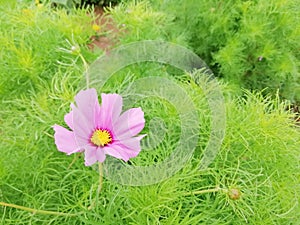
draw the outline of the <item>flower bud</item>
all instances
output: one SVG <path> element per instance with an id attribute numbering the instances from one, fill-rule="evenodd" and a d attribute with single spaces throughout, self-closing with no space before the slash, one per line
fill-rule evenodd
<path id="1" fill-rule="evenodd" d="M 227 193 L 230 199 L 234 200 L 238 200 L 241 196 L 241 193 L 239 189 L 235 188 L 229 188 Z"/>

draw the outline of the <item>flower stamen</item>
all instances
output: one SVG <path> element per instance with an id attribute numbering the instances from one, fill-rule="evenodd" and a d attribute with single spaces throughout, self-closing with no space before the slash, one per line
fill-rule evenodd
<path id="1" fill-rule="evenodd" d="M 90 140 L 91 140 L 91 141 L 94 145 L 103 147 L 104 146 L 111 143 L 112 141 L 112 137 L 109 131 L 108 131 L 104 129 L 99 129 L 95 130 Z"/>

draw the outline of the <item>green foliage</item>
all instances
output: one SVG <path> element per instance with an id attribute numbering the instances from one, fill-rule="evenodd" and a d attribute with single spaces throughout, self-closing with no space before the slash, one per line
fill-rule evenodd
<path id="1" fill-rule="evenodd" d="M 300 131 L 292 119 L 294 115 L 286 110 L 287 105 L 277 98 L 263 97 L 261 93 L 253 93 L 249 91 L 241 91 L 237 94 L 233 85 L 220 84 L 226 98 L 226 137 L 217 157 L 207 170 L 199 170 L 199 161 L 210 137 L 211 125 L 211 113 L 206 98 L 212 88 L 206 78 L 197 80 L 208 88 L 202 89 L 193 81 L 194 74 L 185 74 L 184 76 L 164 65 L 149 63 L 130 66 L 115 74 L 100 92 L 130 93 L 130 85 L 138 78 L 150 76 L 166 77 L 180 86 L 191 98 L 199 113 L 200 139 L 193 157 L 178 173 L 158 184 L 134 187 L 121 185 L 105 178 L 100 195 L 96 195 L 99 175 L 93 168 L 84 166 L 82 157 L 68 156 L 58 151 L 54 143 L 52 124 L 64 124 L 63 117 L 68 112 L 78 90 L 85 68 L 80 55 L 88 62 L 92 62 L 100 54 L 88 50 L 86 46 L 90 36 L 94 34 L 92 30 L 93 17 L 87 15 L 87 10 L 76 10 L 68 12 L 62 9 L 51 10 L 49 6 L 21 5 L 11 1 L 2 1 L 0 5 L 1 12 L 0 41 L 0 92 L 0 202 L 7 202 L 37 209 L 76 213 L 81 213 L 76 216 L 62 216 L 31 213 L 10 207 L 0 207 L 0 223 L 7 225 L 35 224 L 39 225 L 48 224 L 168 224 L 172 225 L 181 224 L 187 225 L 210 224 L 216 225 L 275 224 L 285 225 L 298 223 L 300 216 L 300 186 L 299 157 Z M 163 13 L 156 12 L 146 3 L 119 5 L 112 12 L 112 16 L 121 25 L 125 21 L 129 33 L 120 36 L 120 44 L 145 38 L 168 40 L 182 44 L 185 39 L 180 37 L 176 39 L 177 33 L 170 32 L 173 28 L 170 18 Z M 151 165 L 161 161 L 171 153 L 181 132 L 179 115 L 172 106 L 161 100 L 148 98 L 137 103 L 145 112 L 147 123 L 144 133 L 151 132 L 150 119 L 161 118 L 170 132 L 166 134 L 154 151 L 144 151 L 129 163 L 140 166 Z M 234 200 L 229 194 L 235 190 L 240 195 Z M 195 192 L 217 188 L 216 192 Z M 168 28 L 164 34 L 159 31 L 164 27 Z M 131 9 L 130 13 L 125 11 Z"/>
<path id="2" fill-rule="evenodd" d="M 227 113 L 228 111 L 226 136 L 220 156 L 216 163 L 216 168 L 225 173 L 219 178 L 228 186 L 240 187 L 243 194 L 241 205 L 229 203 L 236 213 L 248 220 L 249 224 L 292 224 L 296 223 L 299 216 L 300 210 L 298 203 L 299 198 L 298 179 L 292 170 L 286 169 L 290 166 L 295 167 L 299 164 L 296 147 L 291 144 L 299 142 L 299 129 L 295 129 L 295 125 L 291 124 L 292 116 L 286 113 L 286 104 L 280 103 L 279 98 L 273 100 L 269 97 L 265 98 L 260 94 L 252 94 L 247 91 L 244 98 L 227 102 Z M 234 165 L 237 169 L 231 170 Z"/>
<path id="3" fill-rule="evenodd" d="M 300 215 L 299 207 L 296 203 L 299 199 L 299 172 L 298 148 L 300 141 L 299 129 L 293 126 L 292 115 L 285 111 L 286 105 L 270 99 L 265 99 L 259 94 L 244 93 L 245 98 L 228 97 L 226 101 L 227 109 L 227 131 L 224 143 L 214 163 L 207 170 L 199 170 L 199 160 L 207 141 L 199 142 L 196 153 L 184 168 L 172 177 L 158 184 L 138 187 L 123 186 L 106 179 L 96 205 L 91 210 L 87 209 L 96 197 L 98 174 L 91 168 L 84 167 L 82 157 L 79 158 L 70 166 L 75 156 L 68 156 L 57 151 L 52 137 L 53 132 L 50 126 L 56 123 L 63 124 L 63 116 L 69 109 L 69 105 L 77 91 L 73 88 L 78 84 L 78 73 L 55 73 L 49 86 L 41 83 L 45 90 L 41 93 L 33 93 L 29 96 L 1 104 L 7 110 L 1 112 L 1 118 L 6 118 L 3 122 L 1 140 L 1 158 L 4 163 L 0 188 L 2 195 L 1 200 L 40 209 L 59 211 L 78 212 L 83 213 L 75 217 L 52 216 L 33 214 L 10 208 L 1 208 L 3 224 L 22 224 L 26 222 L 34 224 L 111 224 L 199 224 L 203 223 L 216 224 L 270 224 L 289 224 L 297 221 Z M 150 165 L 163 158 L 172 151 L 175 139 L 181 133 L 176 124 L 180 121 L 172 108 L 153 99 L 137 103 L 146 111 L 147 121 L 160 117 L 171 131 L 154 151 L 146 151 L 131 162 L 137 165 Z M 109 81 L 102 91 L 123 92 L 137 78 L 148 75 L 142 72 L 154 73 L 158 76 L 169 76 L 161 66 L 146 64 L 127 68 L 111 78 L 114 82 Z M 176 81 L 191 97 L 199 110 L 200 135 L 204 141 L 209 139 L 210 114 L 205 97 L 207 90 L 200 89 L 188 75 L 184 78 Z M 193 191 L 210 189 L 218 186 L 224 190 L 235 188 L 241 192 L 241 197 L 236 200 L 231 199 L 226 191 L 202 194 L 192 194 Z M 12 127 L 13 123 L 17 124 L 20 128 Z M 201 82 L 206 82 L 204 78 Z"/>
<path id="4" fill-rule="evenodd" d="M 149 1 L 132 1 L 127 3 L 122 3 L 113 8 L 108 9 L 107 13 L 114 21 L 117 25 L 120 31 L 119 38 L 120 44 L 124 44 L 136 41 L 145 40 L 163 40 L 187 46 L 185 39 L 181 34 L 180 30 L 172 29 L 172 25 L 171 27 L 173 17 L 169 16 L 163 12 L 155 11 Z"/>
<path id="5" fill-rule="evenodd" d="M 1 59 L 0 66 L 0 81 L 1 98 L 11 98 L 18 95 L 36 90 L 41 82 L 50 82 L 53 75 L 60 70 L 64 71 L 64 65 L 78 59 L 77 54 L 69 54 L 67 51 L 71 52 L 72 46 L 82 46 L 86 44 L 94 33 L 92 26 L 92 18 L 87 15 L 87 11 L 83 10 L 74 10 L 71 14 L 63 9 L 54 11 L 50 11 L 49 5 L 34 6 L 36 5 L 11 4 L 5 3 L 0 5 L 1 10 L 0 45 L 1 45 L 0 54 Z M 81 51 L 86 51 L 84 46 Z M 74 65 L 74 70 L 79 67 Z"/>
<path id="6" fill-rule="evenodd" d="M 205 1 L 191 0 L 187 1 L 181 0 L 179 1 L 152 1 L 160 10 L 168 12 L 175 17 L 174 24 L 188 39 L 189 45 L 213 68 L 216 75 L 246 88 L 262 90 L 266 88 L 265 92 L 274 93 L 279 89 L 281 96 L 295 102 L 300 100 L 300 81 L 299 64 L 300 34 L 299 1 L 289 0 L 256 1 L 210 0 Z"/>

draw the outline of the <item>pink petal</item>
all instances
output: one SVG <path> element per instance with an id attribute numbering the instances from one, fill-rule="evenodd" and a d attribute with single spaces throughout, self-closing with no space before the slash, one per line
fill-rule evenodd
<path id="1" fill-rule="evenodd" d="M 97 160 L 98 161 L 102 163 L 106 158 L 105 152 L 103 148 L 98 147 L 96 154 Z"/>
<path id="2" fill-rule="evenodd" d="M 78 93 L 75 97 L 76 104 L 76 108 L 73 109 L 73 115 L 74 129 L 76 129 L 76 131 L 78 126 L 79 128 L 78 130 L 82 130 L 89 135 L 95 129 L 96 125 L 96 116 L 100 109 L 96 90 L 93 88 L 91 89 L 83 90 Z"/>
<path id="3" fill-rule="evenodd" d="M 75 100 L 77 105 L 78 106 L 73 108 L 73 129 L 76 136 L 77 140 L 80 145 L 85 145 L 89 143 L 89 140 L 90 136 L 95 129 L 96 127 L 96 121 L 99 116 L 100 108 L 98 100 L 97 93 L 95 89 L 87 89 L 89 90 L 84 90 L 79 92 L 75 97 Z M 67 115 L 67 119 L 69 119 L 68 117 Z"/>
<path id="4" fill-rule="evenodd" d="M 98 121 L 98 127 L 100 127 L 104 129 L 112 129 L 112 125 L 113 121 L 116 121 L 120 115 L 122 108 L 123 103 L 122 98 L 120 95 L 116 94 L 101 94 L 102 102 L 100 110 L 100 117 Z"/>
<path id="5" fill-rule="evenodd" d="M 145 124 L 144 113 L 141 109 L 142 108 L 132 108 L 123 113 L 118 119 L 113 126 L 114 134 L 118 140 L 122 140 L 136 135 L 144 128 Z"/>
<path id="6" fill-rule="evenodd" d="M 90 166 L 97 162 L 98 161 L 102 163 L 105 159 L 106 158 L 104 150 L 98 147 L 94 146 L 86 146 L 85 149 L 85 164 L 86 166 Z"/>
<path id="7" fill-rule="evenodd" d="M 110 155 L 117 158 L 127 161 L 131 158 L 136 157 L 139 153 L 141 149 L 140 144 L 140 140 L 146 135 L 140 135 L 142 136 L 135 137 L 120 141 L 116 141 L 111 145 L 107 147 L 105 147 L 106 150 L 106 154 Z"/>
<path id="8" fill-rule="evenodd" d="M 73 130 L 74 129 L 73 122 L 73 111 L 70 112 L 64 116 L 64 119 L 66 123 L 69 127 L 69 128 Z"/>
<path id="9" fill-rule="evenodd" d="M 74 129 L 73 122 L 73 111 L 70 111 L 69 113 L 64 116 L 64 119 L 66 123 L 72 130 Z M 73 110 L 75 106 L 73 105 L 75 104 L 71 104 L 70 106 Z"/>
<path id="10" fill-rule="evenodd" d="M 85 164 L 86 166 L 90 166 L 95 163 L 96 163 L 97 159 L 96 153 L 97 151 L 97 147 L 91 146 L 86 146 L 85 149 L 85 153 L 84 151 L 85 157 Z"/>
<path id="11" fill-rule="evenodd" d="M 55 140 L 55 143 L 59 151 L 67 153 L 69 155 L 76 152 L 80 152 L 81 150 L 76 141 L 75 136 L 73 132 L 66 129 L 65 128 L 58 125 L 54 125 L 53 128 L 55 132 L 54 136 Z"/>
<path id="12" fill-rule="evenodd" d="M 74 108 L 73 113 L 73 129 L 77 143 L 81 146 L 84 146 L 90 143 L 90 139 L 89 141 L 91 135 L 94 130 L 94 128 L 89 125 L 86 121 L 83 114 L 76 108 Z"/>
<path id="13" fill-rule="evenodd" d="M 107 154 L 119 159 L 123 159 L 124 161 L 128 161 L 129 157 L 130 158 L 126 152 L 125 152 L 121 146 L 116 145 L 112 145 L 111 147 L 108 146 L 104 147 L 106 154 Z"/>

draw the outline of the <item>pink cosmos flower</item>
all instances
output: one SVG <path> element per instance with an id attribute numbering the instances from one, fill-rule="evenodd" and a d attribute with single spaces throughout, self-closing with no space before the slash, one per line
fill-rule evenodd
<path id="1" fill-rule="evenodd" d="M 131 158 L 137 156 L 141 150 L 140 141 L 145 135 L 136 136 L 144 127 L 145 123 L 144 114 L 141 108 L 132 108 L 121 114 L 123 102 L 121 96 L 117 94 L 101 94 L 102 102 L 101 107 L 99 104 L 96 89 L 81 90 L 75 97 L 76 106 L 71 104 L 72 111 L 65 115 L 64 119 L 66 123 L 72 131 L 55 124 L 53 128 L 55 132 L 54 136 L 56 145 L 59 151 L 66 153 L 69 155 L 78 152 L 84 151 L 85 157 L 85 165 L 90 166 L 98 161 L 102 162 L 106 159 L 106 154 L 127 161 Z"/>

